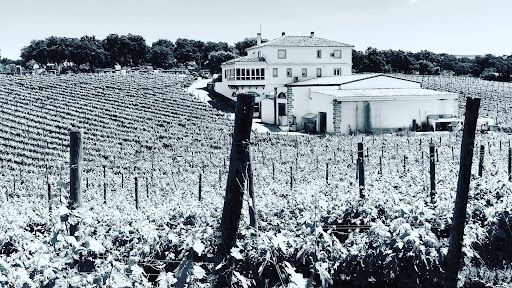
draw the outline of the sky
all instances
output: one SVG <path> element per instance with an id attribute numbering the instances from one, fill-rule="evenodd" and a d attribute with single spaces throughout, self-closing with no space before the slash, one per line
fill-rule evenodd
<path id="1" fill-rule="evenodd" d="M 124 35 L 129 33 L 143 36 L 149 46 L 160 38 L 175 41 L 178 37 L 204 41 L 227 42 L 231 45 L 248 37 L 255 37 L 261 28 L 262 37 L 270 40 L 280 37 L 283 31 L 288 35 L 308 35 L 314 31 L 316 36 L 353 45 L 361 51 L 370 46 L 379 49 L 399 49 L 415 52 L 425 49 L 437 53 L 447 53 L 457 55 L 481 55 L 489 53 L 499 56 L 512 54 L 511 20 L 512 0 L 317 0 L 313 1 L 263 0 L 250 1 L 218 0 L 209 1 L 199 0 L 88 0 L 84 1 L 68 0 L 0 0 L 0 56 L 12 59 L 19 59 L 21 49 L 35 39 L 43 39 L 50 36 L 79 37 L 92 34 L 99 40 L 113 33 Z"/>

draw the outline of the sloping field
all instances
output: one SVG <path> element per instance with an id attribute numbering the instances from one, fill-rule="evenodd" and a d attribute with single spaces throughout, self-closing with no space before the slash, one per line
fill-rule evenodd
<path id="1" fill-rule="evenodd" d="M 85 150 L 84 157 L 85 163 L 98 162 L 112 154 L 128 155 L 151 149 L 155 143 L 166 146 L 172 146 L 176 151 L 185 146 L 191 149 L 210 139 L 204 139 L 203 135 L 228 131 L 232 124 L 227 115 L 216 111 L 206 104 L 192 98 L 184 89 L 184 85 L 189 85 L 189 79 L 173 77 L 168 75 L 156 76 L 131 75 L 127 76 L 105 75 L 79 75 L 75 76 L 43 77 L 0 77 L 0 163 L 28 169 L 44 168 L 47 162 L 51 164 L 57 161 L 67 161 L 69 150 L 69 132 L 73 130 L 82 130 Z"/>
<path id="2" fill-rule="evenodd" d="M 233 122 L 228 116 L 215 110 L 184 92 L 187 80 L 166 75 L 78 75 L 55 77 L 1 77 L 0 85 L 0 287 L 17 287 L 208 287 L 214 274 L 213 258 L 224 197 Z M 231 253 L 232 266 L 229 275 L 234 287 L 337 287 L 440 287 L 444 278 L 443 262 L 446 254 L 458 176 L 461 132 L 411 133 L 404 134 L 337 136 L 251 134 L 251 143 L 258 230 L 248 227 L 248 199 L 245 195 L 238 241 Z M 511 280 L 512 245 L 507 245 L 512 238 L 512 189 L 508 172 L 510 136 L 503 133 L 477 134 L 459 283 L 467 287 L 498 286 L 507 287 Z M 76 129 L 83 131 L 84 165 L 82 179 L 83 199 L 81 209 L 67 210 L 69 171 L 69 131 Z M 356 159 L 358 142 L 364 143 L 365 199 L 360 199 Z M 436 182 L 435 202 L 430 202 L 429 143 L 435 144 Z M 478 176 L 479 151 L 481 145 L 485 147 L 482 178 Z M 69 223 L 80 223 L 77 237 L 68 236 Z"/>

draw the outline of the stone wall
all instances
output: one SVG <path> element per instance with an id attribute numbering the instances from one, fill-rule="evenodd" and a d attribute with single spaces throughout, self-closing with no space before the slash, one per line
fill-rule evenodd
<path id="1" fill-rule="evenodd" d="M 333 119 L 334 133 L 336 134 L 340 134 L 341 118 L 341 102 L 334 100 L 333 103 Z"/>
<path id="2" fill-rule="evenodd" d="M 292 114 L 293 106 L 293 94 L 292 89 L 291 87 L 287 87 L 286 97 L 287 99 L 286 111 L 288 118 L 288 125 L 292 125 L 290 124 L 293 123 L 293 119 L 294 115 Z"/>

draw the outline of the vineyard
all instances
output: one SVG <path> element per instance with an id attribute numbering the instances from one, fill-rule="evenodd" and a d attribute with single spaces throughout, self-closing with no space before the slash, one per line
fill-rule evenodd
<path id="1" fill-rule="evenodd" d="M 185 92 L 191 80 L 167 75 L 78 75 L 53 77 L 0 77 L 0 287 L 209 287 L 213 277 L 215 249 L 225 193 L 233 128 L 232 116 L 216 110 Z M 410 133 L 396 134 L 335 136 L 268 134 L 252 133 L 250 142 L 258 229 L 249 227 L 248 196 L 246 192 L 237 243 L 230 253 L 234 264 L 231 270 L 234 287 L 441 287 L 458 177 L 462 132 Z M 512 247 L 506 244 L 512 239 L 512 188 L 508 172 L 510 140 L 508 133 L 477 134 L 476 138 L 459 285 L 466 287 L 507 287 L 512 280 Z M 510 126 L 510 88 L 469 83 L 465 79 L 434 77 L 428 83 L 439 83 L 429 88 L 476 94 L 482 97 L 481 115 L 497 119 L 499 124 Z M 82 206 L 73 212 L 67 209 L 69 193 L 69 132 L 82 130 L 83 145 Z M 358 142 L 364 144 L 365 198 L 360 198 L 356 163 Z M 435 144 L 436 186 L 434 203 L 430 199 L 429 143 Z M 483 175 L 478 177 L 479 149 L 484 146 Z M 69 236 L 69 224 L 80 224 L 76 237 Z"/>

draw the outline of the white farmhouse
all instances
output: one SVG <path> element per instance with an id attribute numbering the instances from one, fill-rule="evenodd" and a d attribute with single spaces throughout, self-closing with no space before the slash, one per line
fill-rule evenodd
<path id="1" fill-rule="evenodd" d="M 420 83 L 383 74 L 351 74 L 353 46 L 317 37 L 312 32 L 310 36 L 286 36 L 284 32 L 281 37 L 262 44 L 259 32 L 257 45 L 247 49 L 248 56 L 233 59 L 222 64 L 222 82 L 215 82 L 215 90 L 234 101 L 239 93 L 251 93 L 256 96 L 255 114 L 264 123 L 279 125 L 282 130 L 304 130 L 314 132 L 346 133 L 355 132 L 372 132 L 421 127 L 426 128 L 430 125 L 443 129 L 456 114 L 458 94 L 422 89 Z"/>
<path id="2" fill-rule="evenodd" d="M 273 95 L 285 92 L 284 86 L 287 84 L 321 77 L 332 76 L 351 75 L 352 63 L 352 45 L 342 43 L 317 37 L 311 32 L 310 36 L 288 36 L 283 32 L 281 37 L 264 43 L 261 42 L 261 33 L 257 33 L 257 45 L 247 49 L 247 56 L 237 58 L 226 62 L 221 65 L 222 71 L 222 82 L 215 82 L 215 91 L 236 100 L 236 94 L 248 92 L 255 92 L 263 98 L 256 98 L 257 103 L 267 95 Z"/>

